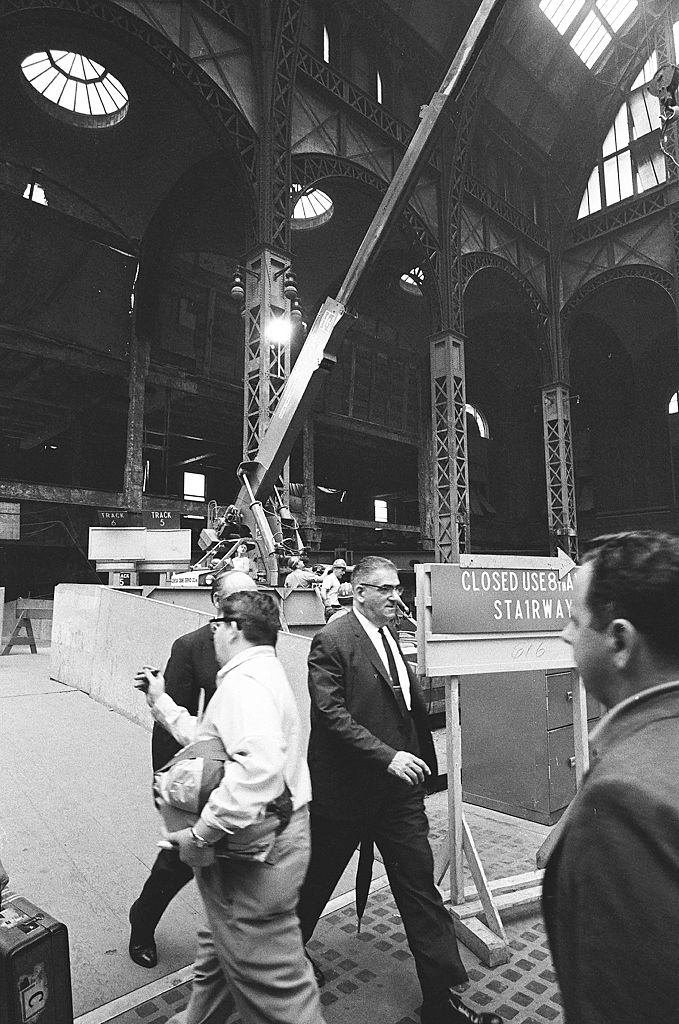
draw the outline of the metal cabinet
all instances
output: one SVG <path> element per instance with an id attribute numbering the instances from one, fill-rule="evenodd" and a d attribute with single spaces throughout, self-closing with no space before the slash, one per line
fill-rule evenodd
<path id="1" fill-rule="evenodd" d="M 573 693 L 577 678 L 574 670 L 548 672 L 544 670 L 467 676 L 460 681 L 462 744 L 462 787 L 464 801 L 546 824 L 554 824 L 576 791 L 572 714 Z M 599 704 L 588 697 L 588 717 L 590 721 L 600 717 Z"/>

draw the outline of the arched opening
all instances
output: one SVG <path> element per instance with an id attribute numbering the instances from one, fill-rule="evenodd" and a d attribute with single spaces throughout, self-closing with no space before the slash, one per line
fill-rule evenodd
<path id="1" fill-rule="evenodd" d="M 484 437 L 475 416 L 467 416 L 471 530 L 473 550 L 525 553 L 543 553 L 548 550 L 546 496 L 540 391 L 542 381 L 535 322 L 520 286 L 501 270 L 488 268 L 475 273 L 467 285 L 464 295 L 466 392 L 469 405 L 483 414 L 489 437 Z"/>
<path id="2" fill-rule="evenodd" d="M 631 278 L 605 284 L 581 304 L 568 326 L 570 361 L 572 427 L 578 525 L 581 538 L 630 527 L 667 528 L 675 519 L 670 435 L 668 431 L 668 381 L 679 379 L 679 362 L 673 304 L 667 294 L 653 282 Z"/>

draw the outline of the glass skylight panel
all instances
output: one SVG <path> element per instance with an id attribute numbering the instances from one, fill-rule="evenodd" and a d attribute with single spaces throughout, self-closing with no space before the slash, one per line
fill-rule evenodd
<path id="1" fill-rule="evenodd" d="M 598 164 L 594 169 L 591 175 L 583 197 L 578 215 L 578 219 L 594 213 L 600 210 L 602 206 Z"/>
<path id="2" fill-rule="evenodd" d="M 637 77 L 630 88 L 633 90 L 637 89 L 644 85 L 649 83 L 653 77 L 657 69 L 657 53 L 655 50 L 648 59 Z M 653 98 L 657 104 L 657 98 Z"/>
<path id="3" fill-rule="evenodd" d="M 424 282 L 424 271 L 418 266 L 412 268 L 409 272 L 403 273 L 400 278 L 400 286 L 407 292 L 419 296 L 422 294 L 421 288 Z"/>
<path id="4" fill-rule="evenodd" d="M 43 107 L 50 112 L 51 104 L 75 115 L 72 122 L 80 126 L 103 127 L 118 123 L 127 112 L 128 96 L 122 84 L 99 63 L 83 55 L 61 50 L 33 53 L 22 62 L 22 73 L 45 102 Z"/>
<path id="5" fill-rule="evenodd" d="M 292 217 L 293 225 L 300 227 L 314 227 L 319 226 L 329 220 L 332 215 L 334 207 L 331 198 L 324 192 L 316 188 L 304 189 L 298 184 L 293 184 L 291 190 L 294 203 Z"/>
<path id="6" fill-rule="evenodd" d="M 628 19 L 631 15 L 638 5 L 638 0 L 597 0 L 596 6 L 613 30 L 617 32 Z"/>
<path id="7" fill-rule="evenodd" d="M 595 13 L 590 10 L 570 41 L 571 46 L 588 68 L 592 68 L 611 40 L 611 36 Z"/>
<path id="8" fill-rule="evenodd" d="M 540 0 L 539 6 L 552 23 L 563 36 L 574 19 L 584 5 L 585 0 Z"/>
<path id="9" fill-rule="evenodd" d="M 660 123 L 659 102 L 657 98 L 652 96 L 646 89 L 642 88 L 631 94 L 629 102 L 632 122 L 632 134 L 634 139 L 638 139 L 658 128 Z"/>
<path id="10" fill-rule="evenodd" d="M 608 156 L 625 148 L 629 143 L 629 129 L 627 117 L 627 105 L 623 104 L 618 113 L 612 126 L 608 133 L 603 146 L 603 155 Z"/>

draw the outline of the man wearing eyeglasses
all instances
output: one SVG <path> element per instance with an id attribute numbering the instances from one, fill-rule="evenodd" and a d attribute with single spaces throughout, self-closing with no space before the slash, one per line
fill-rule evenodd
<path id="1" fill-rule="evenodd" d="M 212 620 L 215 654 L 220 667 L 215 694 L 200 719 L 175 703 L 165 691 L 163 676 L 146 669 L 138 674 L 148 683 L 146 698 L 155 719 L 184 744 L 202 739 L 220 739 L 227 756 L 221 781 L 213 791 L 194 825 L 168 835 L 166 840 L 176 847 L 183 862 L 194 870 L 208 920 L 201 929 L 192 990 L 183 1024 L 225 1022 L 232 1009 L 231 997 L 244 1024 L 324 1024 L 312 968 L 304 955 L 296 907 L 309 856 L 308 806 L 311 790 L 295 696 L 274 650 L 280 625 L 278 607 L 267 593 L 238 592 L 220 603 L 220 615 Z M 229 860 L 223 839 L 261 821 L 284 796 L 289 809 L 264 860 Z"/>
<path id="2" fill-rule="evenodd" d="M 468 979 L 460 957 L 451 919 L 434 884 L 433 859 L 428 840 L 428 823 L 424 808 L 424 780 L 438 771 L 424 700 L 416 677 L 401 654 L 393 626 L 400 603 L 401 589 L 396 565 L 382 557 L 362 558 L 353 571 L 353 611 L 328 623 L 313 639 L 308 664 L 311 701 L 311 731 L 308 754 L 313 796 L 311 819 L 312 853 L 298 908 L 305 943 L 310 938 L 323 909 L 360 841 L 374 841 L 380 850 L 414 958 L 423 996 L 421 1024 L 502 1024 L 494 1013 L 475 1013 L 461 1001 L 460 994 Z"/>
<path id="3" fill-rule="evenodd" d="M 158 963 L 158 955 L 154 932 L 170 902 L 193 877 L 193 871 L 180 860 L 176 849 L 161 849 L 140 894 L 129 910 L 130 927 L 129 956 L 139 966 L 152 970 Z M 207 624 L 179 637 L 174 643 L 165 672 L 165 689 L 171 698 L 194 715 L 197 711 L 200 691 L 204 692 L 206 705 L 215 693 L 216 677 L 220 666 L 216 659 L 214 643 L 214 627 Z M 247 575 L 234 569 L 215 576 L 211 593 L 212 602 L 217 611 L 230 595 L 240 592 L 257 590 L 256 583 Z M 167 763 L 181 747 L 170 732 L 155 722 L 152 737 L 152 760 L 154 772 Z"/>

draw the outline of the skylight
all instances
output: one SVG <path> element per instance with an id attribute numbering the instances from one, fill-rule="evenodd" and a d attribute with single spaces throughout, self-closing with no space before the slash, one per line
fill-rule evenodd
<path id="1" fill-rule="evenodd" d="M 21 66 L 23 74 L 37 94 L 31 93 L 42 108 L 54 116 L 77 126 L 94 128 L 109 127 L 118 123 L 125 117 L 129 104 L 128 95 L 122 84 L 101 65 L 86 56 L 62 50 L 50 50 L 34 53 L 24 59 Z"/>
<path id="2" fill-rule="evenodd" d="M 413 295 L 422 296 L 422 286 L 424 282 L 424 273 L 419 266 L 413 268 L 408 272 L 402 274 L 400 278 L 400 284 L 403 290 Z"/>
<path id="3" fill-rule="evenodd" d="M 539 6 L 562 36 L 566 36 L 572 48 L 588 68 L 592 69 L 617 34 L 627 22 L 638 6 L 638 0 L 540 0 Z"/>
<path id="4" fill-rule="evenodd" d="M 313 228 L 322 225 L 332 217 L 334 208 L 331 198 L 324 192 L 316 188 L 304 189 L 300 184 L 293 184 L 291 188 L 292 196 L 295 201 L 292 216 L 292 226 L 296 228 Z"/>
<path id="5" fill-rule="evenodd" d="M 592 68 L 607 46 L 612 38 L 594 12 L 590 10 L 571 40 L 570 45 L 588 68 Z"/>
<path id="6" fill-rule="evenodd" d="M 541 0 L 539 6 L 559 32 L 563 35 L 571 24 L 573 20 L 583 6 L 586 0 Z"/>

